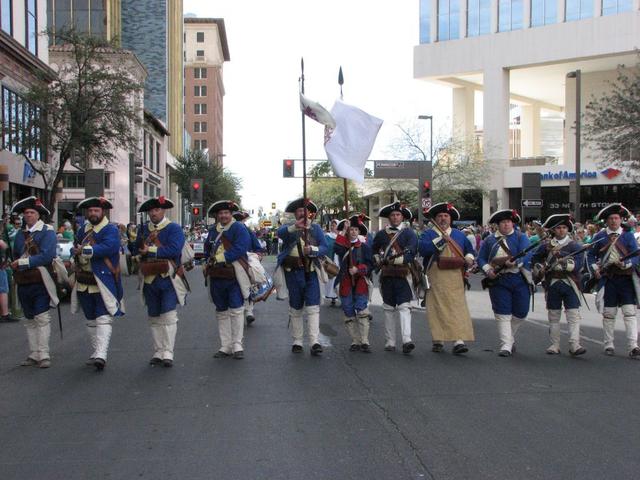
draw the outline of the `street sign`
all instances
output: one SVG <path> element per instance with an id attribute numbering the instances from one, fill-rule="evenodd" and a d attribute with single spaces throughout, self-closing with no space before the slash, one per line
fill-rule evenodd
<path id="1" fill-rule="evenodd" d="M 263 220 L 261 223 L 262 227 L 270 227 L 272 226 L 272 222 L 269 220 Z"/>
<path id="2" fill-rule="evenodd" d="M 522 207 L 527 208 L 541 208 L 543 205 L 543 200 L 541 199 L 523 199 L 521 205 L 522 203 Z"/>
<path id="3" fill-rule="evenodd" d="M 426 162 L 414 161 L 374 161 L 374 178 L 388 178 L 417 179 L 420 175 L 421 164 Z"/>
<path id="4" fill-rule="evenodd" d="M 429 198 L 422 198 L 422 210 L 431 208 L 432 204 L 432 200 L 429 196 Z"/>

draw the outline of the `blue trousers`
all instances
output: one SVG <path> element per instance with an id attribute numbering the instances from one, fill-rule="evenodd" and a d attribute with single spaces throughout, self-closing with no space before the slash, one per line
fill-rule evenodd
<path id="1" fill-rule="evenodd" d="M 563 305 L 565 309 L 576 309 L 580 307 L 580 299 L 572 287 L 565 282 L 557 279 L 549 288 L 546 293 L 546 306 L 548 310 L 561 310 Z"/>
<path id="2" fill-rule="evenodd" d="M 382 277 L 380 283 L 382 297 L 385 304 L 394 307 L 411 301 L 413 297 L 411 289 L 406 278 L 394 277 Z"/>
<path id="3" fill-rule="evenodd" d="M 341 303 L 342 309 L 346 317 L 355 317 L 356 313 L 366 309 L 368 305 L 368 294 L 358 294 L 354 292 L 350 295 L 346 296 L 341 296 Z"/>
<path id="4" fill-rule="evenodd" d="M 78 292 L 78 298 L 84 314 L 88 320 L 94 320 L 101 316 L 110 315 L 105 306 L 101 294 L 99 293 Z"/>
<path id="5" fill-rule="evenodd" d="M 24 285 L 18 285 L 18 297 L 23 310 L 24 314 L 27 319 L 32 319 L 37 315 L 48 311 L 50 307 L 50 298 L 43 283 L 34 283 L 36 284 Z"/>
<path id="6" fill-rule="evenodd" d="M 165 313 L 176 309 L 178 304 L 178 299 L 174 288 L 170 278 L 157 276 L 151 284 L 144 284 L 143 293 L 147 307 L 149 317 L 155 317 Z"/>
<path id="7" fill-rule="evenodd" d="M 501 315 L 512 315 L 518 318 L 526 318 L 529 310 L 530 292 L 528 285 L 520 273 L 507 273 L 500 275 L 497 285 L 489 289 L 490 299 L 494 313 Z"/>
<path id="8" fill-rule="evenodd" d="M 230 308 L 233 309 L 242 307 L 244 305 L 244 301 L 240 287 L 238 283 L 235 279 L 228 279 L 210 278 L 210 283 L 209 285 L 211 296 L 216 307 L 216 311 L 225 311 Z"/>
<path id="9" fill-rule="evenodd" d="M 320 304 L 320 289 L 318 277 L 315 271 L 309 273 L 308 278 L 305 275 L 304 269 L 299 269 L 284 273 L 286 285 L 289 292 L 289 303 L 290 307 L 296 310 L 300 310 L 305 306 L 314 306 Z"/>
<path id="10" fill-rule="evenodd" d="M 614 275 L 606 279 L 604 286 L 604 307 L 618 307 L 624 305 L 636 305 L 636 296 L 632 278 L 632 276 L 618 275 Z"/>

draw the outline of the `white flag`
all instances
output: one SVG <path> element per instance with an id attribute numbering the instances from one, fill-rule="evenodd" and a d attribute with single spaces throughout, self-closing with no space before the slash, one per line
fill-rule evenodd
<path id="1" fill-rule="evenodd" d="M 383 121 L 353 106 L 337 100 L 332 108 L 331 113 L 337 125 L 325 145 L 325 149 L 334 171 L 338 177 L 354 180 L 359 183 L 364 183 L 364 172 L 365 164 L 370 154 Z"/>
<path id="2" fill-rule="evenodd" d="M 330 113 L 320 104 L 309 99 L 300 92 L 300 108 L 303 113 L 310 118 L 332 129 L 336 127 L 336 122 Z"/>

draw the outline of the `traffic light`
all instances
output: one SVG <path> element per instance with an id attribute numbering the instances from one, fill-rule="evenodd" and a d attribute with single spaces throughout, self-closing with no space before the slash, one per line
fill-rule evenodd
<path id="1" fill-rule="evenodd" d="M 275 210 L 276 208 L 276 202 L 272 202 L 271 207 L 272 210 Z"/>
<path id="2" fill-rule="evenodd" d="M 203 181 L 200 177 L 195 179 L 191 179 L 190 186 L 191 190 L 190 193 L 190 197 L 191 203 L 197 206 L 202 206 L 203 202 Z"/>
<path id="3" fill-rule="evenodd" d="M 286 178 L 293 178 L 294 176 L 294 161 L 290 159 L 287 159 L 283 160 L 283 177 Z"/>
<path id="4" fill-rule="evenodd" d="M 199 217 L 201 213 L 201 207 L 192 207 L 192 215 L 195 217 Z"/>
<path id="5" fill-rule="evenodd" d="M 423 183 L 422 188 L 422 196 L 423 198 L 428 197 L 430 197 L 431 193 L 431 183 L 429 180 L 425 180 Z"/>

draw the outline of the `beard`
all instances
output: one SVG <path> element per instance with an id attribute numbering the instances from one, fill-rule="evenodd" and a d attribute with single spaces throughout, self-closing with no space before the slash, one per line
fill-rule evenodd
<path id="1" fill-rule="evenodd" d="M 96 225 L 100 223 L 104 217 L 102 216 L 94 216 L 96 215 L 88 217 L 89 222 L 93 225 Z"/>

